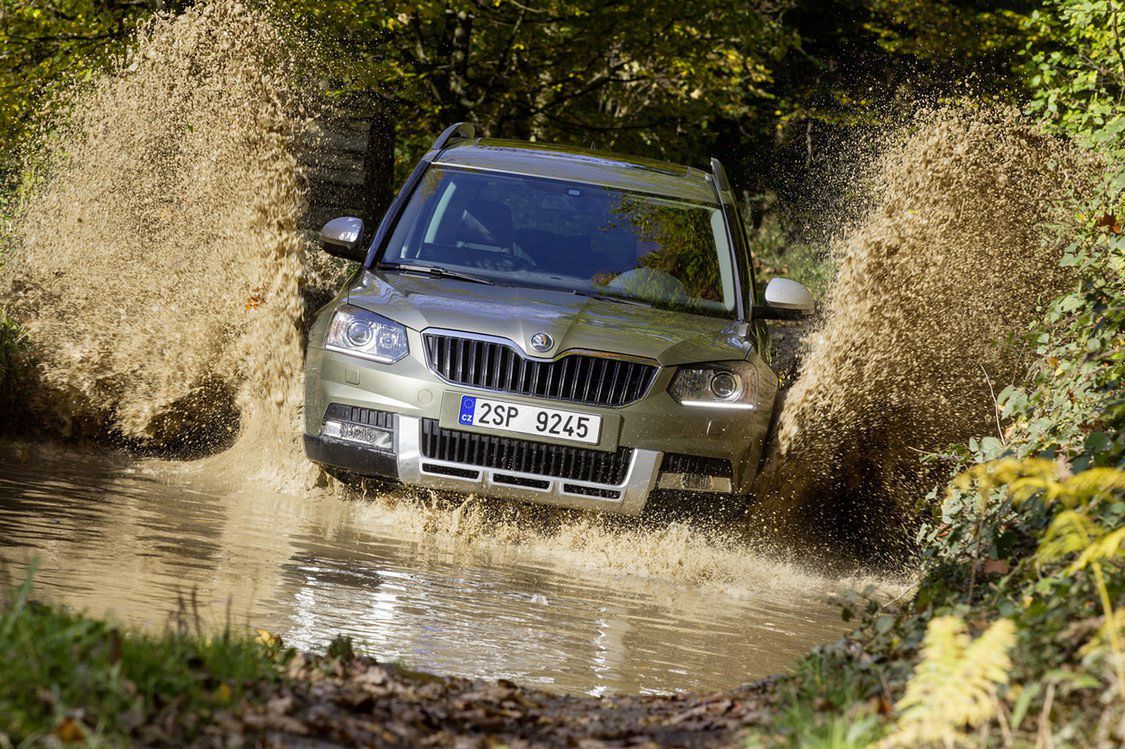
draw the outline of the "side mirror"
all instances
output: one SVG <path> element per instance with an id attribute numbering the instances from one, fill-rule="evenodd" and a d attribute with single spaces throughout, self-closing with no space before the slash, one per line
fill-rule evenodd
<path id="1" fill-rule="evenodd" d="M 333 256 L 356 262 L 364 262 L 367 252 L 359 245 L 363 234 L 364 224 L 361 219 L 353 217 L 340 217 L 329 221 L 320 231 L 319 238 L 324 251 Z"/>
<path id="2" fill-rule="evenodd" d="M 765 307 L 759 309 L 758 316 L 764 319 L 795 319 L 810 315 L 815 311 L 815 302 L 809 290 L 801 283 L 786 278 L 774 278 L 767 285 L 765 292 Z"/>

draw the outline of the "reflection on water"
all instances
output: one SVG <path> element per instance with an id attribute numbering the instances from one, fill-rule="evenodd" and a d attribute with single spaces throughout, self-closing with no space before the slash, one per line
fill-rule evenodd
<path id="1" fill-rule="evenodd" d="M 268 628 L 302 649 L 322 648 L 335 633 L 351 634 L 369 655 L 432 672 L 508 679 L 574 693 L 629 692 L 728 687 L 785 669 L 813 644 L 834 639 L 843 628 L 836 608 L 827 603 L 832 584 L 812 580 L 780 590 L 768 580 L 748 580 L 736 590 L 658 577 L 642 577 L 520 552 L 484 541 L 450 543 L 402 528 L 373 510 L 372 502 L 329 496 L 294 496 L 251 491 L 203 492 L 197 469 L 52 448 L 0 447 L 0 554 L 20 577 L 32 559 L 39 559 L 38 595 L 99 615 L 108 612 L 127 623 L 154 628 L 165 626 L 180 596 L 195 590 L 205 623 L 220 628 L 229 614 L 235 625 Z"/>

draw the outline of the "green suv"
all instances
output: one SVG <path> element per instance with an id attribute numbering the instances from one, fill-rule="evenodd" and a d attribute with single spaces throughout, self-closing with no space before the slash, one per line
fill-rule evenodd
<path id="1" fill-rule="evenodd" d="M 333 219 L 320 233 L 326 252 L 362 263 L 362 268 L 317 318 L 310 334 L 306 368 L 305 450 L 312 461 L 347 473 L 395 479 L 409 485 L 625 514 L 639 514 L 652 493 L 665 490 L 703 495 L 745 495 L 759 465 L 776 405 L 779 381 L 767 362 L 768 341 L 762 320 L 809 314 L 814 302 L 804 286 L 784 279 L 773 279 L 759 302 L 746 237 L 723 167 L 714 159 L 708 171 L 610 153 L 522 142 L 481 139 L 463 122 L 445 131 L 415 169 L 366 247 L 361 219 Z"/>

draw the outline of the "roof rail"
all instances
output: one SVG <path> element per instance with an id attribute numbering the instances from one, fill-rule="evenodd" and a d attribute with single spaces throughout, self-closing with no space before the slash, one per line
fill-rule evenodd
<path id="1" fill-rule="evenodd" d="M 731 187 L 725 170 L 721 162 L 713 156 L 710 161 L 711 171 L 714 177 L 716 185 L 719 191 L 731 191 Z"/>
<path id="2" fill-rule="evenodd" d="M 455 138 L 466 138 L 471 139 L 475 137 L 475 127 L 472 123 L 458 122 L 447 128 L 435 141 L 431 149 L 435 151 L 439 151 L 443 149 Z"/>

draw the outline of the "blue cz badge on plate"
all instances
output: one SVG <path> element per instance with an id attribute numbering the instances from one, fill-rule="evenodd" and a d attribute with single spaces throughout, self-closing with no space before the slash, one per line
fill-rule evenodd
<path id="1" fill-rule="evenodd" d="M 470 396 L 462 396 L 459 419 L 459 423 L 466 425 L 472 425 L 475 409 L 476 397 Z"/>

